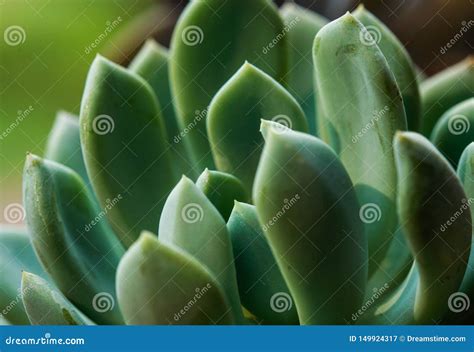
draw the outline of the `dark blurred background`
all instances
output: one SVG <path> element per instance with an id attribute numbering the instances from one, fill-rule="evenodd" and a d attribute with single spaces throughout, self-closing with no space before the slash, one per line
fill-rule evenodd
<path id="1" fill-rule="evenodd" d="M 0 41 L 0 136 L 0 183 L 0 222 L 3 222 L 3 209 L 8 203 L 21 203 L 21 176 L 25 153 L 29 151 L 41 155 L 57 110 L 64 109 L 77 114 L 87 70 L 95 55 L 100 53 L 120 63 L 127 63 L 147 37 L 152 36 L 167 46 L 176 20 L 188 1 L 184 0 L 0 0 L 0 27 L 3 35 Z M 385 23 L 394 32 L 409 51 L 418 67 L 429 76 L 473 53 L 474 43 L 474 0 L 365 0 L 364 5 Z M 312 9 L 330 19 L 334 19 L 355 8 L 361 2 L 352 0 L 299 0 L 294 2 Z M 20 40 L 12 45 L 6 39 L 6 33 L 13 29 L 20 34 Z M 461 37 L 455 35 L 467 28 Z M 450 41 L 451 48 L 443 50 Z M 278 6 L 285 1 L 277 0 Z M 25 110 L 30 111 L 26 117 Z"/>
<path id="2" fill-rule="evenodd" d="M 311 9 L 330 19 L 334 19 L 342 15 L 347 11 L 352 11 L 361 3 L 387 25 L 397 36 L 406 47 L 419 67 L 429 75 L 434 73 L 453 63 L 462 59 L 474 50 L 474 30 L 470 34 L 469 30 L 474 28 L 474 22 L 468 23 L 474 20 L 474 0 L 368 0 L 364 1 L 354 0 L 296 0 L 286 2 L 293 2 Z M 168 4 L 173 18 L 169 18 L 166 28 L 157 28 L 155 35 L 160 42 L 167 44 L 176 18 L 189 1 L 185 0 L 159 0 L 155 3 Z M 469 31 L 445 53 L 441 53 L 441 49 L 465 26 Z M 274 2 L 280 6 L 286 0 L 275 0 Z"/>

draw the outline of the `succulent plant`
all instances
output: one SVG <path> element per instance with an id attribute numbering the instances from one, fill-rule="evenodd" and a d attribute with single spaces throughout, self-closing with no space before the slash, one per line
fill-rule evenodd
<path id="1" fill-rule="evenodd" d="M 474 204 L 474 143 L 473 64 L 472 57 L 418 85 L 416 70 L 401 42 L 375 17 L 362 7 L 331 22 L 294 4 L 285 4 L 280 10 L 267 0 L 191 1 L 175 28 L 170 51 L 149 40 L 127 69 L 99 56 L 93 62 L 86 81 L 79 117 L 60 111 L 48 140 L 45 158 L 28 154 L 24 170 L 23 189 L 27 229 L 5 227 L 0 230 L 0 300 L 3 317 L 13 324 L 389 324 L 474 323 L 474 308 L 469 304 L 474 295 L 474 249 L 472 245 Z"/>

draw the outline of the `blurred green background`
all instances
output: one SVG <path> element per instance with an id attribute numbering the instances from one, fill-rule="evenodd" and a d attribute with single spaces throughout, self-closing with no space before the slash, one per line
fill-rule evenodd
<path id="1" fill-rule="evenodd" d="M 166 45 L 176 19 L 187 1 L 183 0 L 0 0 L 0 26 L 2 37 L 0 41 L 0 222 L 4 221 L 3 208 L 12 203 L 21 203 L 21 177 L 25 153 L 30 152 L 41 155 L 44 149 L 47 136 L 58 110 L 62 109 L 78 114 L 81 96 L 88 68 L 97 53 L 102 53 L 118 63 L 126 63 L 146 37 L 153 36 Z M 444 55 L 438 50 L 458 32 L 462 22 L 472 19 L 473 1 L 431 0 L 365 0 L 366 7 L 383 20 L 397 35 L 412 55 L 415 61 L 425 72 L 433 73 L 465 57 L 474 47 L 468 40 L 467 35 Z M 297 2 L 333 19 L 355 8 L 360 0 L 298 0 Z M 92 43 L 97 43 L 96 48 L 90 48 Z"/>
<path id="2" fill-rule="evenodd" d="M 120 31 L 130 23 L 134 17 L 150 5 L 150 1 L 110 0 L 91 1 L 39 0 L 16 0 L 10 1 L 0 0 L 1 27 L 3 36 L 0 45 L 0 130 L 2 134 L 0 142 L 0 205 L 21 201 L 21 176 L 25 153 L 29 152 L 41 154 L 45 145 L 45 140 L 52 125 L 57 109 L 63 109 L 78 114 L 82 90 L 88 68 L 97 53 L 104 49 L 120 52 L 120 48 L 114 41 Z M 19 45 L 9 45 L 5 38 L 7 30 L 19 25 L 25 33 L 17 32 L 22 39 Z M 99 42 L 97 49 L 85 50 L 95 41 Z M 107 27 L 112 28 L 109 34 Z M 23 113 L 28 109 L 31 113 Z"/>

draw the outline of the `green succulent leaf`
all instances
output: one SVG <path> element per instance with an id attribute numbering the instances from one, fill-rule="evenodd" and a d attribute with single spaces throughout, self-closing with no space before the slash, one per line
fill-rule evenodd
<path id="1" fill-rule="evenodd" d="M 246 201 L 248 198 L 243 185 L 240 180 L 232 175 L 221 172 L 206 169 L 199 177 L 196 182 L 196 186 L 201 190 L 223 217 L 226 222 L 228 220 L 234 205 L 234 201 Z"/>
<path id="2" fill-rule="evenodd" d="M 92 325 L 93 323 L 79 311 L 58 291 L 50 286 L 47 281 L 36 275 L 28 272 L 23 272 L 21 286 L 22 300 L 30 321 L 32 325 Z"/>
<path id="3" fill-rule="evenodd" d="M 255 207 L 244 203 L 236 202 L 227 224 L 228 231 L 231 237 L 236 269 L 239 292 L 243 306 L 255 316 L 260 324 L 299 324 L 298 316 L 291 295 L 274 257 L 260 225 Z"/>
<path id="4" fill-rule="evenodd" d="M 76 171 L 91 188 L 82 153 L 80 139 L 80 130 L 78 117 L 67 112 L 63 111 L 58 111 L 55 122 L 49 135 L 45 153 L 45 157 L 49 160 L 55 161 L 68 167 Z"/>
<path id="5" fill-rule="evenodd" d="M 105 221 L 106 214 L 120 199 L 115 197 L 102 211 L 98 210 L 87 188 L 76 172 L 55 162 L 42 159 L 36 156 L 29 155 L 26 162 L 23 180 L 23 190 L 27 224 L 31 234 L 34 248 L 41 263 L 64 295 L 85 314 L 98 323 L 113 324 L 122 322 L 118 307 L 114 307 L 115 297 L 115 272 L 124 249 Z"/>
<path id="6" fill-rule="evenodd" d="M 468 198 L 474 197 L 474 142 L 471 142 L 465 149 L 462 154 L 459 161 L 457 171 L 458 176 L 460 179 L 464 187 L 464 189 Z M 473 212 L 474 208 L 471 208 Z"/>
<path id="7" fill-rule="evenodd" d="M 257 173 L 253 194 L 259 219 L 283 275 L 294 298 L 301 324 L 331 324 L 344 323 L 349 320 L 351 315 L 361 304 L 367 280 L 367 245 L 363 226 L 358 215 L 359 206 L 355 191 L 348 174 L 334 152 L 319 139 L 303 133 L 286 130 L 282 134 L 280 128 L 274 122 L 262 121 L 262 132 L 266 141 Z"/>
<path id="8" fill-rule="evenodd" d="M 140 237 L 128 250 L 121 260 L 117 274 L 117 290 L 119 303 L 127 324 L 200 324 L 230 324 L 234 323 L 230 307 L 220 286 L 212 275 L 197 261 L 187 254 L 172 246 L 160 242 L 152 233 L 144 232 Z"/>
<path id="9" fill-rule="evenodd" d="M 392 142 L 395 131 L 406 129 L 406 119 L 402 99 L 395 79 L 382 52 L 373 41 L 365 41 L 370 35 L 364 26 L 355 18 L 348 13 L 329 24 L 318 32 L 314 45 L 314 56 L 319 107 L 322 114 L 318 114 L 319 133 L 322 137 L 338 154 L 349 174 L 356 189 L 360 203 L 361 221 L 365 223 L 369 244 L 370 268 L 372 273 L 383 257 L 396 230 L 397 218 L 395 204 L 397 182 Z"/>
<path id="10" fill-rule="evenodd" d="M 360 4 L 359 7 L 353 12 L 353 16 L 361 22 L 366 28 L 368 36 L 363 38 L 368 41 L 373 40 L 378 46 L 387 60 L 388 64 L 394 75 L 401 93 L 406 114 L 408 130 L 419 131 L 421 120 L 421 99 L 414 66 L 408 53 L 401 42 L 396 37 L 382 22 Z"/>
<path id="11" fill-rule="evenodd" d="M 176 177 L 173 172 L 168 145 L 158 102 L 149 85 L 140 77 L 103 58 L 98 56 L 93 63 L 88 75 L 81 108 L 81 139 L 85 161 L 93 185 L 102 207 L 106 207 L 108 201 L 122 195 L 122 200 L 106 213 L 111 223 L 123 244 L 127 247 L 136 239 L 141 231 L 145 229 L 153 230 L 157 227 L 160 214 L 166 197 L 176 181 Z"/>
<path id="12" fill-rule="evenodd" d="M 258 131 L 261 119 L 272 120 L 278 122 L 287 127 L 302 131 L 307 131 L 307 124 L 304 113 L 298 103 L 286 90 L 267 74 L 249 63 L 245 63 L 237 72 L 219 91 L 210 104 L 207 122 L 208 135 L 215 162 L 219 170 L 236 175 L 243 183 L 249 195 L 252 191 L 252 185 L 263 145 L 263 138 Z"/>
<path id="13" fill-rule="evenodd" d="M 232 314 L 237 322 L 243 322 L 243 315 L 239 297 L 231 241 L 227 231 L 225 221 L 214 206 L 190 179 L 183 177 L 170 194 L 164 206 L 159 226 L 159 238 L 162 243 L 177 246 L 192 255 L 212 273 L 223 288 L 229 303 L 232 308 Z"/>
<path id="14" fill-rule="evenodd" d="M 10 226 L 0 225 L 0 316 L 10 323 L 16 325 L 30 324 L 21 301 L 21 274 L 22 270 L 27 270 L 42 275 L 46 275 L 37 260 L 35 254 L 31 245 L 29 236 L 24 228 L 17 226 Z M 16 210 L 23 215 L 23 209 L 10 207 L 10 211 Z"/>
<path id="15" fill-rule="evenodd" d="M 450 162 L 455 168 L 463 151 L 474 139 L 474 98 L 469 99 L 457 104 L 444 113 L 436 124 L 433 130 L 430 138 L 432 142 L 437 148 Z"/>
<path id="16" fill-rule="evenodd" d="M 186 174 L 193 177 L 195 172 L 191 168 L 192 163 L 188 160 L 187 153 L 183 143 L 180 143 L 180 130 L 176 116 L 172 99 L 170 87 L 169 70 L 168 71 L 169 61 L 169 54 L 167 49 L 159 44 L 150 38 L 146 43 L 130 64 L 129 69 L 140 76 L 148 82 L 152 88 L 161 106 L 164 121 L 169 144 L 173 167 L 179 175 Z"/>
<path id="17" fill-rule="evenodd" d="M 471 221 L 469 211 L 463 211 L 466 207 L 466 196 L 459 180 L 448 162 L 425 137 L 412 132 L 407 132 L 396 135 L 395 146 L 399 186 L 398 205 L 401 223 L 415 260 L 414 266 L 402 287 L 377 308 L 373 323 L 406 324 L 431 324 L 439 322 L 447 312 L 451 303 L 452 295 L 457 293 L 464 275 L 471 246 Z"/>
<path id="18" fill-rule="evenodd" d="M 474 96 L 474 57 L 471 56 L 462 61 L 427 79 L 420 86 L 422 102 L 423 117 L 422 118 L 422 127 L 421 131 L 425 136 L 429 136 L 437 122 L 446 111 L 455 105 Z"/>
<path id="19" fill-rule="evenodd" d="M 415 65 L 414 67 L 415 67 L 416 76 L 418 84 L 421 85 L 421 83 L 427 79 L 428 77 L 423 70 L 419 67 Z M 420 94 L 420 100 L 421 98 L 421 92 Z"/>
<path id="20" fill-rule="evenodd" d="M 405 280 L 413 265 L 413 258 L 405 236 L 400 226 L 396 231 L 392 240 L 383 258 L 377 264 L 377 268 L 370 277 L 367 286 L 366 299 L 369 300 L 377 292 L 382 291 L 384 292 L 379 292 L 385 294 L 398 288 Z"/>
<path id="21" fill-rule="evenodd" d="M 285 76 L 287 65 L 287 50 L 283 24 L 277 9 L 269 0 L 207 0 L 205 1 L 192 1 L 181 16 L 174 31 L 171 46 L 170 68 L 173 94 L 179 119 L 182 127 L 189 130 L 184 139 L 200 170 L 208 167 L 213 169 L 213 162 L 209 144 L 206 134 L 205 116 L 211 99 L 222 86 L 238 69 L 247 60 L 264 70 L 275 79 L 280 80 Z M 281 37 L 275 45 L 273 41 Z"/>
<path id="22" fill-rule="evenodd" d="M 280 10 L 287 32 L 289 55 L 289 61 L 287 79 L 288 90 L 292 96 L 294 96 L 304 111 L 307 119 L 310 133 L 315 135 L 316 131 L 316 119 L 314 85 L 313 79 L 307 75 L 314 70 L 312 58 L 312 49 L 315 35 L 322 27 L 328 23 L 327 19 L 294 3 L 285 3 Z"/>
<path id="23" fill-rule="evenodd" d="M 471 249 L 465 275 L 460 288 L 459 291 L 467 295 L 472 301 L 474 298 L 474 142 L 471 142 L 462 154 L 458 166 L 457 174 L 463 185 L 467 198 L 467 202 L 470 208 L 472 229 L 472 236 Z M 466 321 L 470 321 L 468 319 L 470 316 L 471 322 L 474 317 L 474 307 L 472 304 L 466 314 Z M 468 210 L 464 209 L 462 210 L 466 211 Z"/>

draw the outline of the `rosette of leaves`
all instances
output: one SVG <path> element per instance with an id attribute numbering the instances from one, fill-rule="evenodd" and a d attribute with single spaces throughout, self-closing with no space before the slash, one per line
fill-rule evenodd
<path id="1" fill-rule="evenodd" d="M 175 28 L 170 51 L 150 40 L 127 68 L 99 56 L 91 64 L 78 117 L 60 112 L 51 132 L 45 156 L 28 155 L 24 170 L 23 189 L 27 229 L 6 227 L 0 230 L 1 305 L 10 307 L 3 318 L 13 324 L 417 324 L 472 322 L 474 308 L 469 305 L 474 285 L 472 244 L 473 160 L 472 134 L 450 134 L 453 116 L 464 115 L 466 124 L 472 124 L 472 59 L 423 82 L 420 94 L 413 63 L 397 38 L 379 20 L 362 7 L 331 22 L 296 5 L 288 5 L 280 10 L 266 0 L 191 1 Z M 455 86 L 447 99 L 445 86 Z M 419 127 L 433 142 L 417 133 Z M 458 74 L 466 84 L 456 84 Z M 442 105 L 431 105 L 440 98 Z"/>

